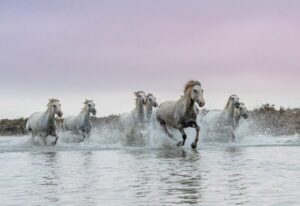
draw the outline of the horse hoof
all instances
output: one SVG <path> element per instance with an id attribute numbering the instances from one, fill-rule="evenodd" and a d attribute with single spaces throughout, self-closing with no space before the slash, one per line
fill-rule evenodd
<path id="1" fill-rule="evenodd" d="M 197 144 L 194 143 L 194 141 L 191 145 L 192 150 L 193 149 L 196 149 L 197 148 Z"/>
<path id="2" fill-rule="evenodd" d="M 182 142 L 183 141 L 179 141 L 177 144 L 178 148 L 179 147 L 183 145 Z"/>

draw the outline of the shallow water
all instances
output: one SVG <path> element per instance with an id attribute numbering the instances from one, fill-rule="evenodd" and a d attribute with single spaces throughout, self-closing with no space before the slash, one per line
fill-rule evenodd
<path id="1" fill-rule="evenodd" d="M 96 136 L 91 140 L 79 143 L 59 141 L 57 146 L 45 146 L 31 145 L 28 137 L 0 137 L 0 193 L 1 205 L 159 205 L 185 205 L 189 204 L 200 205 L 300 205 L 300 136 L 273 137 L 267 136 L 250 136 L 239 140 L 235 143 L 200 142 L 198 151 L 191 150 L 189 146 L 191 141 L 183 148 L 174 147 L 172 142 L 164 141 L 157 144 L 151 143 L 145 146 L 137 147 L 127 147 L 115 142 L 111 143 L 98 140 Z"/>

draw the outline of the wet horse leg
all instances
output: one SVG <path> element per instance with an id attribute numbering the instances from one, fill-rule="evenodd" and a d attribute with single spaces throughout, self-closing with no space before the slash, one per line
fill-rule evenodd
<path id="1" fill-rule="evenodd" d="M 195 149 L 197 148 L 198 138 L 199 138 L 200 128 L 196 122 L 195 121 L 192 125 L 196 130 L 196 135 L 195 140 L 191 145 L 192 148 Z"/>
<path id="2" fill-rule="evenodd" d="M 46 137 L 47 139 L 48 134 L 45 132 L 41 134 L 41 138 L 43 142 L 43 145 L 46 146 L 47 144 Z"/>
<path id="3" fill-rule="evenodd" d="M 235 135 L 232 129 L 230 129 L 230 132 L 232 136 L 232 141 L 235 142 L 236 140 Z"/>
<path id="4" fill-rule="evenodd" d="M 52 132 L 51 136 L 54 136 L 55 138 L 55 139 L 52 143 L 52 145 L 56 145 L 59 137 L 58 136 L 55 131 L 53 132 Z"/>
<path id="5" fill-rule="evenodd" d="M 184 146 L 187 136 L 182 126 L 180 124 L 179 129 L 179 130 L 182 136 L 183 140 L 184 141 L 179 141 L 177 144 L 177 146 Z"/>
<path id="6" fill-rule="evenodd" d="M 169 138 L 173 138 L 173 135 L 168 131 L 167 126 L 164 120 L 159 120 L 159 122 L 164 131 L 168 136 Z"/>
<path id="7" fill-rule="evenodd" d="M 59 136 L 55 134 L 54 138 L 55 136 L 55 140 L 51 143 L 54 145 L 56 145 L 59 137 L 57 137 Z"/>

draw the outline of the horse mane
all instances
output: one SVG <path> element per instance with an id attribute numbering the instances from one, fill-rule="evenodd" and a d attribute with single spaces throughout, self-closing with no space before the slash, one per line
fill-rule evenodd
<path id="1" fill-rule="evenodd" d="M 55 102 L 59 102 L 59 100 L 54 98 L 50 98 L 52 99 L 49 99 L 49 101 L 47 105 L 49 107 L 50 106 Z"/>
<path id="2" fill-rule="evenodd" d="M 134 92 L 134 94 L 136 97 L 134 100 L 136 101 L 136 104 L 138 99 L 137 97 L 140 92 L 141 93 L 145 93 L 145 92 L 141 90 L 139 91 Z"/>
<path id="3" fill-rule="evenodd" d="M 86 99 L 84 103 L 85 106 L 82 108 L 81 112 L 87 111 L 87 106 L 88 104 L 93 102 L 93 100 L 88 100 Z"/>
<path id="4" fill-rule="evenodd" d="M 230 95 L 224 109 L 228 109 L 230 100 L 231 97 L 236 96 L 238 95 L 234 94 L 231 94 L 233 95 Z"/>
<path id="5" fill-rule="evenodd" d="M 146 96 L 147 99 L 151 96 L 155 97 L 154 96 L 152 93 L 148 93 Z"/>
<path id="6" fill-rule="evenodd" d="M 84 103 L 85 104 L 92 103 L 94 101 L 92 100 L 88 100 L 86 99 Z"/>
<path id="7" fill-rule="evenodd" d="M 197 86 L 201 86 L 201 83 L 199 81 L 193 80 L 191 80 L 187 82 L 184 87 L 184 93 L 185 93 L 191 88 L 194 86 L 199 85 Z"/>
<path id="8" fill-rule="evenodd" d="M 136 96 L 140 93 L 145 93 L 145 92 L 141 90 L 139 91 L 134 92 L 135 97 Z"/>

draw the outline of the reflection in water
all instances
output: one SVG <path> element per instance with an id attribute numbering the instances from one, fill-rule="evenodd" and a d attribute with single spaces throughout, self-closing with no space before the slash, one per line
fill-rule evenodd
<path id="1" fill-rule="evenodd" d="M 200 154 L 196 151 L 192 151 L 186 152 L 186 150 L 181 149 L 177 150 L 173 150 L 169 151 L 165 150 L 159 152 L 158 158 L 164 159 L 168 159 L 168 162 L 165 171 L 160 179 L 159 183 L 159 187 L 161 191 L 163 197 L 167 197 L 164 199 L 161 201 L 166 204 L 174 203 L 175 204 L 196 204 L 200 202 L 202 197 L 201 192 L 201 172 L 198 168 L 200 158 Z M 171 160 L 169 159 L 174 158 Z"/>
<path id="2" fill-rule="evenodd" d="M 244 173 L 239 169 L 240 163 L 245 161 L 243 152 L 244 151 L 237 147 L 232 146 L 234 147 L 227 147 L 224 151 L 224 159 L 226 159 L 226 161 L 224 169 L 226 181 L 224 186 L 229 192 L 228 197 L 225 198 L 234 205 L 243 205 L 249 202 L 247 199 L 247 189 L 248 189 L 245 182 L 246 177 Z"/>
<path id="3" fill-rule="evenodd" d="M 0 171 L 0 198 L 3 205 L 21 205 L 25 203 L 29 205 L 87 205 L 209 205 L 272 205 L 276 203 L 282 203 L 282 205 L 299 205 L 299 183 L 300 175 L 299 171 L 300 151 L 298 147 L 258 147 L 212 146 L 195 151 L 185 148 L 159 149 L 136 148 L 110 149 L 96 151 L 80 150 L 58 151 L 40 148 L 36 151 L 26 152 L 2 152 L 0 158 L 0 163 L 3 167 Z M 278 155 L 274 159 L 274 153 Z"/>
<path id="4" fill-rule="evenodd" d="M 51 202 L 58 202 L 59 200 L 59 191 L 60 181 L 59 177 L 57 173 L 57 162 L 56 157 L 57 153 L 55 152 L 47 152 L 42 154 L 45 156 L 45 162 L 42 166 L 45 171 L 45 175 L 41 178 L 43 178 L 41 184 L 40 182 L 41 188 L 44 192 L 43 198 L 48 201 Z"/>

